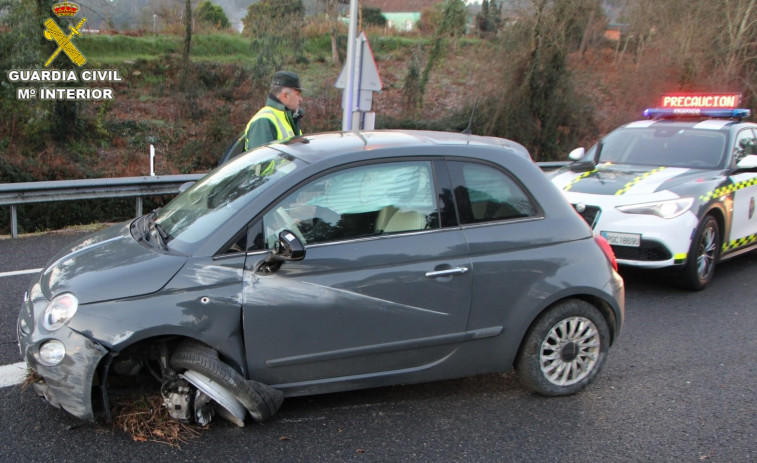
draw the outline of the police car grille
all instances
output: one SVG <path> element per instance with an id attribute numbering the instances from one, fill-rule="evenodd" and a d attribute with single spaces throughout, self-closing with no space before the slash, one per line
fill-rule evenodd
<path id="1" fill-rule="evenodd" d="M 586 221 L 593 229 L 598 219 L 601 212 L 600 208 L 595 206 L 584 206 L 583 211 L 578 212 L 585 221 Z"/>
<path id="2" fill-rule="evenodd" d="M 656 242 L 649 242 L 642 241 L 641 246 L 637 247 L 617 246 L 611 246 L 617 259 L 641 261 L 661 261 L 670 259 L 672 257 L 669 251 L 663 246 Z"/>

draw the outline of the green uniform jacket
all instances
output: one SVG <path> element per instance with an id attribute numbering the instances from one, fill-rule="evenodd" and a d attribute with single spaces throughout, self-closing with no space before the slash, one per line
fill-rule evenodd
<path id="1" fill-rule="evenodd" d="M 245 151 L 277 140 L 285 140 L 302 134 L 299 125 L 302 114 L 301 110 L 296 114 L 286 107 L 273 96 L 269 95 L 265 106 L 254 115 L 249 122 L 245 130 Z"/>

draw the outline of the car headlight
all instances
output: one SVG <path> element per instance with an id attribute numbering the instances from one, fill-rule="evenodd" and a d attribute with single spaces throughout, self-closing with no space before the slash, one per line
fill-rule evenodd
<path id="1" fill-rule="evenodd" d="M 678 217 L 690 209 L 694 202 L 694 198 L 680 198 L 678 199 L 661 201 L 628 205 L 616 206 L 616 209 L 624 213 L 639 214 L 645 214 L 656 215 L 662 218 L 668 219 Z"/>
<path id="2" fill-rule="evenodd" d="M 45 329 L 49 331 L 54 331 L 60 328 L 70 321 L 77 311 L 78 305 L 78 300 L 73 294 L 65 293 L 54 298 L 46 308 L 42 318 L 42 324 Z"/>

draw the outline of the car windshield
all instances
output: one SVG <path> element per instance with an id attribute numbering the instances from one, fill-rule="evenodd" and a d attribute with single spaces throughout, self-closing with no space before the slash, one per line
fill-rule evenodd
<path id="1" fill-rule="evenodd" d="M 248 155 L 239 157 L 221 167 L 199 181 L 189 189 L 178 196 L 158 212 L 155 222 L 159 225 L 165 236 L 165 241 L 171 249 L 188 253 L 229 218 L 264 190 L 294 171 L 296 167 L 293 158 L 268 147 L 262 147 Z"/>
<path id="2" fill-rule="evenodd" d="M 716 131 L 676 127 L 649 127 L 647 128 L 626 128 L 613 131 L 603 139 L 599 161 L 621 164 L 710 169 L 722 168 L 724 162 L 726 139 L 725 134 Z M 596 145 L 592 150 L 596 150 Z"/>

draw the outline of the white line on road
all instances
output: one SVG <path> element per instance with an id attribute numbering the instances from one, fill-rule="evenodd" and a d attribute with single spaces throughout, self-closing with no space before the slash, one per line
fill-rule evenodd
<path id="1" fill-rule="evenodd" d="M 27 366 L 25 361 L 13 364 L 0 366 L 0 388 L 14 386 L 23 382 L 27 374 Z"/>
<path id="2" fill-rule="evenodd" d="M 5 277 L 15 276 L 28 274 L 32 274 L 37 273 L 44 269 L 40 268 L 37 268 L 39 269 L 32 269 L 15 271 L 7 272 L 0 272 L 0 278 Z"/>

